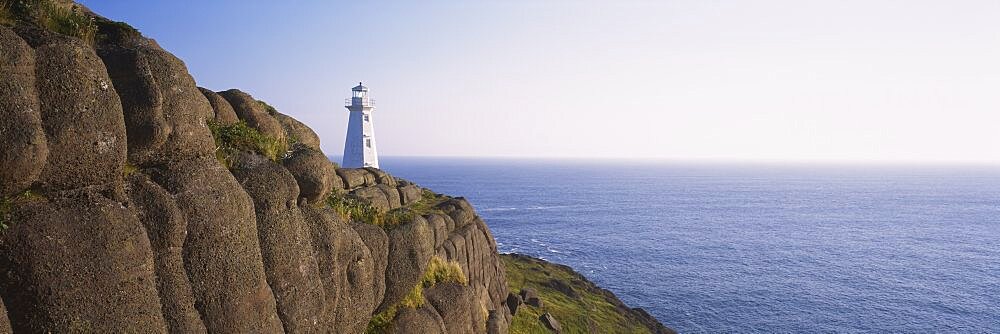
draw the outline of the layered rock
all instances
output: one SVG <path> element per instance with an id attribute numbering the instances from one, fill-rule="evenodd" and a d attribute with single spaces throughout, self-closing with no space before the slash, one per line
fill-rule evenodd
<path id="1" fill-rule="evenodd" d="M 466 199 L 435 195 L 424 199 L 424 190 L 404 180 L 398 180 L 383 171 L 371 169 L 337 169 L 347 188 L 347 195 L 386 211 L 402 205 L 404 197 L 406 205 L 418 203 L 425 205 L 427 200 L 435 202 L 431 211 L 419 214 L 388 231 L 388 267 L 385 272 L 385 296 L 377 311 L 383 311 L 399 303 L 420 280 L 429 261 L 433 255 L 459 264 L 469 283 L 464 286 L 450 285 L 432 287 L 425 292 L 426 305 L 416 309 L 408 309 L 396 315 L 395 326 L 407 326 L 418 320 L 436 323 L 438 318 L 448 333 L 486 332 L 492 326 L 494 333 L 505 332 L 512 316 L 506 304 L 507 291 L 505 270 L 496 250 L 496 243 L 485 224 Z M 400 202 L 389 202 L 390 197 Z M 457 319 L 466 319 L 461 324 Z"/>

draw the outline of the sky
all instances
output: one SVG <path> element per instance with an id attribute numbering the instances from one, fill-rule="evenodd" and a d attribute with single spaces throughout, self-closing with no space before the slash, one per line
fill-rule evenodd
<path id="1" fill-rule="evenodd" d="M 84 5 L 109 18 L 128 22 L 184 61 L 199 85 L 217 91 L 237 87 L 311 126 L 320 136 L 327 155 L 341 154 L 349 115 L 342 105 L 358 81 L 363 81 L 377 102 L 373 117 L 380 156 L 535 157 L 562 158 L 785 161 L 957 162 L 1000 163 L 1000 1 L 847 0 L 843 1 L 779 0 L 739 1 L 347 1 L 134 1 L 82 0 Z"/>

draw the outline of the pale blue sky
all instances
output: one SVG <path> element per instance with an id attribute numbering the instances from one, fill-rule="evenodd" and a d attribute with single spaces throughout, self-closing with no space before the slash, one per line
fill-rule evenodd
<path id="1" fill-rule="evenodd" d="M 326 154 L 340 155 L 348 116 L 342 105 L 352 86 L 363 80 L 378 102 L 374 120 L 381 155 L 641 158 L 692 159 L 981 162 L 1000 163 L 1000 1 L 799 1 L 490 1 L 368 2 L 294 1 L 289 4 L 267 1 L 82 1 L 85 5 L 112 19 L 127 21 L 183 60 L 200 85 L 215 90 L 240 88 L 308 124 L 321 135 Z"/>

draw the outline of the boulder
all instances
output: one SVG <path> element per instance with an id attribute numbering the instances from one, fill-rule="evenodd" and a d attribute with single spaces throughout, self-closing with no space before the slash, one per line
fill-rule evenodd
<path id="1" fill-rule="evenodd" d="M 45 132 L 42 126 L 39 101 L 36 87 L 34 50 L 12 30 L 6 27 L 0 26 L 0 77 L 4 78 L 0 82 L 0 143 L 4 144 L 0 152 L 0 196 L 7 196 L 21 191 L 36 181 L 46 163 L 48 152 Z"/>
<path id="2" fill-rule="evenodd" d="M 388 203 L 388 209 L 394 209 L 398 208 L 402 206 L 401 204 L 399 192 L 394 187 L 387 185 L 383 184 L 379 184 L 374 187 L 376 187 L 383 192 Z"/>
<path id="3" fill-rule="evenodd" d="M 559 323 L 551 314 L 546 312 L 547 313 L 542 314 L 539 319 L 547 328 L 555 333 L 561 333 L 562 331 L 561 325 Z"/>
<path id="4" fill-rule="evenodd" d="M 377 168 L 371 167 L 365 167 L 364 169 L 370 173 L 374 178 L 375 183 L 389 186 L 395 188 L 397 185 L 395 178 L 389 174 Z"/>
<path id="5" fill-rule="evenodd" d="M 235 89 L 231 89 L 217 93 L 229 102 L 239 119 L 245 121 L 247 125 L 257 130 L 261 133 L 272 138 L 279 140 L 285 140 L 286 136 L 285 132 L 281 125 L 273 116 L 269 114 L 264 105 L 245 92 Z"/>
<path id="6" fill-rule="evenodd" d="M 355 190 L 350 193 L 351 196 L 371 205 L 383 211 L 389 211 L 392 207 L 384 192 L 378 186 L 367 186 L 369 187 L 360 188 Z"/>
<path id="7" fill-rule="evenodd" d="M 285 130 L 287 136 L 292 139 L 297 143 L 313 149 L 317 151 L 321 151 L 320 144 L 320 138 L 312 129 L 295 119 L 287 115 L 279 113 L 275 113 L 273 116 Z"/>
<path id="8" fill-rule="evenodd" d="M 386 271 L 386 291 L 382 304 L 378 307 L 379 312 L 401 301 L 422 278 L 431 257 L 434 253 L 432 235 L 426 220 L 418 216 L 411 221 L 395 228 L 387 233 L 389 242 L 388 263 Z"/>
<path id="9" fill-rule="evenodd" d="M 399 195 L 401 199 L 401 204 L 405 206 L 420 201 L 422 198 L 422 192 L 420 188 L 412 184 L 404 185 L 398 188 Z"/>
<path id="10" fill-rule="evenodd" d="M 105 23 L 107 20 L 97 19 L 102 35 L 121 37 L 98 39 L 96 47 L 97 53 L 107 68 L 114 89 L 120 97 L 127 131 L 128 161 L 135 166 L 151 166 L 184 159 L 189 159 L 212 154 L 216 146 L 205 121 L 216 117 L 211 105 L 199 90 L 183 62 L 161 48 L 153 41 L 143 37 L 126 25 Z"/>
<path id="11" fill-rule="evenodd" d="M 437 205 L 437 208 L 441 210 L 446 214 L 450 216 L 455 223 L 454 229 L 469 224 L 475 216 L 474 210 L 467 200 L 461 197 L 449 199 Z"/>
<path id="12" fill-rule="evenodd" d="M 214 116 L 213 120 L 218 123 L 225 125 L 236 123 L 240 120 L 239 119 L 231 105 L 220 95 L 206 88 L 198 87 L 199 91 L 204 95 L 210 104 L 214 112 Z"/>
<path id="13" fill-rule="evenodd" d="M 48 150 L 47 160 L 38 179 L 48 190 L 67 190 L 86 186 L 107 184 L 121 179 L 126 151 L 126 137 L 125 126 L 122 116 L 122 104 L 102 63 L 91 47 L 78 39 L 39 30 L 19 31 L 29 44 L 35 45 L 35 84 L 38 94 L 39 108 Z M 23 118 L 30 121 L 31 117 Z"/>
<path id="14" fill-rule="evenodd" d="M 344 188 L 349 190 L 364 186 L 370 186 L 375 184 L 374 180 L 374 176 L 369 173 L 364 169 L 348 168 L 340 168 L 335 171 L 343 179 Z"/>
<path id="15" fill-rule="evenodd" d="M 579 293 L 575 290 L 573 288 L 570 284 L 565 281 L 560 279 L 553 278 L 548 281 L 542 284 L 562 293 L 567 296 L 571 298 L 577 299 L 580 297 Z"/>
<path id="16" fill-rule="evenodd" d="M 542 307 L 543 303 L 537 293 L 534 289 L 525 287 L 521 289 L 520 295 L 525 304 L 538 308 Z"/>
<path id="17" fill-rule="evenodd" d="M 10 226 L 0 237 L 0 267 L 3 271 L 0 289 L 13 330 L 17 332 L 134 332 L 163 333 L 167 331 L 155 285 L 153 254 L 145 232 L 134 212 L 121 203 L 89 190 L 82 190 L 66 198 L 41 199 L 19 204 L 14 208 Z"/>
<path id="18" fill-rule="evenodd" d="M 342 333 L 360 333 L 364 331 L 376 306 L 375 275 L 383 274 L 374 270 L 375 262 L 368 247 L 356 231 L 329 208 L 320 208 L 307 206 L 301 208 L 307 222 L 310 226 L 312 241 L 327 302 L 329 324 L 327 328 L 335 328 Z"/>
<path id="19" fill-rule="evenodd" d="M 411 308 L 401 308 L 393 320 L 392 329 L 392 333 L 407 334 L 417 333 L 424 334 L 436 334 L 449 333 L 445 328 L 443 321 L 433 308 L 426 304 L 423 306 L 415 309 Z"/>
<path id="20" fill-rule="evenodd" d="M 283 329 L 277 314 L 276 304 L 265 274 L 253 202 L 233 176 L 212 155 L 164 165 L 150 171 L 155 182 L 171 193 L 187 222 L 187 234 L 184 244 L 184 262 L 186 271 L 191 283 L 197 307 L 209 332 L 278 332 Z"/>
<path id="21" fill-rule="evenodd" d="M 183 248 L 187 231 L 187 221 L 171 195 L 142 172 L 134 172 L 127 178 L 126 191 L 130 200 L 146 230 L 153 252 L 156 283 L 164 316 L 171 333 L 203 333 L 207 331 L 195 306 L 195 300 L 190 282 L 184 267 Z"/>
<path id="22" fill-rule="evenodd" d="M 440 283 L 430 288 L 425 290 L 424 294 L 428 301 L 436 310 L 441 317 L 448 333 L 483 333 L 486 327 L 485 320 L 487 315 L 481 314 L 482 310 L 477 304 L 474 291 L 467 286 L 454 283 Z"/>
<path id="23" fill-rule="evenodd" d="M 325 155 L 321 152 L 315 149 L 305 147 L 296 150 L 287 158 L 282 161 L 283 164 L 294 177 L 297 182 L 300 191 L 299 196 L 306 199 L 310 203 L 319 203 L 325 200 L 328 195 L 333 191 L 340 188 L 339 176 L 336 175 L 334 166 Z"/>
<path id="24" fill-rule="evenodd" d="M 319 332 L 327 325 L 320 322 L 326 308 L 326 300 L 311 242 L 310 230 L 296 204 L 299 192 L 296 180 L 288 170 L 264 157 L 253 154 L 241 158 L 233 174 L 253 201 L 262 258 L 267 280 L 276 300 L 278 314 L 287 332 Z"/>
<path id="25" fill-rule="evenodd" d="M 512 315 L 516 315 L 516 312 L 518 308 L 523 302 L 522 298 L 518 295 L 511 293 L 509 293 L 506 299 L 506 304 Z"/>

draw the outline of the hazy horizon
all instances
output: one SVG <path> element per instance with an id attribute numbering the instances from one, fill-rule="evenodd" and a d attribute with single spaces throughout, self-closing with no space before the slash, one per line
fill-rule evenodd
<path id="1" fill-rule="evenodd" d="M 200 86 L 215 90 L 241 88 L 311 126 L 322 138 L 325 154 L 340 156 L 348 117 L 342 103 L 359 80 L 369 86 L 378 105 L 374 117 L 380 155 L 388 156 L 530 158 L 837 163 L 871 163 L 1000 164 L 1000 10 L 1000 1 L 792 1 L 538 2 L 445 2 L 416 3 L 308 2 L 289 4 L 247 1 L 191 2 L 106 2 L 85 0 L 81 3 L 112 19 L 128 22 L 184 61 Z"/>

